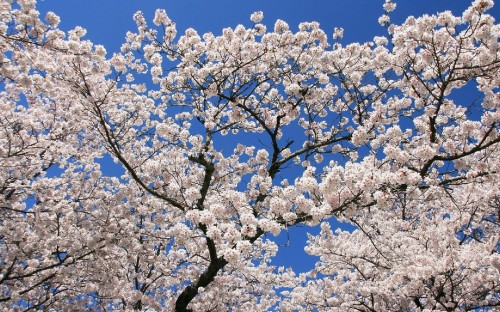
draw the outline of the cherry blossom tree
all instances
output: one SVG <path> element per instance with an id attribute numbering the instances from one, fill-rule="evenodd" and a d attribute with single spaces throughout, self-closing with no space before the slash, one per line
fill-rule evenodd
<path id="1" fill-rule="evenodd" d="M 335 29 L 333 43 L 315 22 L 302 23 L 295 32 L 279 19 L 270 31 L 262 22 L 263 12 L 253 13 L 249 25 L 223 29 L 220 36 L 188 29 L 177 39 L 177 29 L 164 10 L 157 10 L 151 26 L 139 11 L 134 17 L 138 29 L 128 33 L 120 53 L 109 55 L 104 47 L 84 39 L 85 29 L 78 27 L 66 33 L 58 29 L 59 17 L 50 12 L 41 18 L 34 0 L 0 1 L 0 107 L 0 302 L 3 310 L 58 310 L 289 311 L 443 311 L 493 309 L 500 306 L 500 188 L 500 111 L 500 28 L 488 11 L 494 3 L 490 0 L 476 0 L 458 17 L 448 12 L 409 18 L 401 25 L 391 24 L 390 15 L 396 4 L 386 0 L 380 21 L 389 34 L 365 43 L 339 44 L 343 29 Z M 320 258 L 309 272 L 297 274 L 290 268 L 275 267 L 271 261 L 279 249 L 272 237 L 293 226 L 321 226 L 320 235 L 310 236 L 305 251 Z M 101 168 L 102 158 L 110 158 L 124 170 L 122 176 L 106 176 Z M 328 222 L 335 219 L 355 226 L 353 232 L 332 228 Z"/>

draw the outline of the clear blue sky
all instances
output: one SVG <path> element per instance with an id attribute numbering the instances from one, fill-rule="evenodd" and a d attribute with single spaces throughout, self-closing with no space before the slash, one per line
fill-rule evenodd
<path id="1" fill-rule="evenodd" d="M 38 0 L 39 9 L 43 12 L 50 10 L 60 15 L 62 19 L 61 28 L 68 29 L 78 25 L 82 26 L 88 30 L 87 37 L 97 43 L 104 44 L 109 52 L 119 48 L 127 30 L 135 29 L 131 16 L 138 10 L 143 11 L 147 17 L 152 18 L 156 8 L 164 8 L 171 19 L 177 23 L 178 33 L 182 33 L 185 28 L 190 27 L 197 29 L 200 34 L 210 31 L 217 35 L 223 27 L 233 27 L 238 24 L 251 25 L 249 18 L 250 14 L 255 11 L 263 11 L 265 16 L 264 22 L 271 26 L 277 18 L 287 21 L 293 27 L 304 21 L 318 21 L 327 33 L 331 33 L 334 27 L 343 27 L 345 31 L 344 41 L 349 42 L 357 40 L 367 41 L 377 34 L 385 34 L 384 29 L 378 25 L 377 19 L 383 11 L 382 6 L 384 0 L 247 0 L 217 0 L 211 1 L 201 0 L 69 0 Z M 395 16 L 397 21 L 401 21 L 408 15 L 418 15 L 446 10 L 451 10 L 457 15 L 470 4 L 470 0 L 399 0 Z M 489 12 L 500 17 L 500 5 Z"/>
<path id="2" fill-rule="evenodd" d="M 207 32 L 220 34 L 222 29 L 242 24 L 248 26 L 253 25 L 248 18 L 253 11 L 263 11 L 265 16 L 263 21 L 269 27 L 273 25 L 276 19 L 282 19 L 288 22 L 292 30 L 296 30 L 299 23 L 305 21 L 318 21 L 330 38 L 334 27 L 343 27 L 345 31 L 342 43 L 370 40 L 373 36 L 386 34 L 385 29 L 378 25 L 377 19 L 383 12 L 382 5 L 385 0 L 235 0 L 221 0 L 217 1 L 197 0 L 38 0 L 38 7 L 44 17 L 45 11 L 53 11 L 61 17 L 60 29 L 68 30 L 78 25 L 88 29 L 86 38 L 96 43 L 104 45 L 110 55 L 119 49 L 128 30 L 136 31 L 132 16 L 138 10 L 143 11 L 147 19 L 151 21 L 157 8 L 165 9 L 170 18 L 177 24 L 178 34 L 182 34 L 187 27 L 193 27 L 201 34 Z M 398 6 L 392 17 L 393 22 L 400 23 L 409 15 L 419 16 L 425 13 L 435 13 L 440 11 L 449 10 L 458 15 L 471 4 L 471 0 L 396 0 Z M 281 249 L 275 262 L 278 265 L 292 266 L 296 271 L 303 271 L 311 268 L 315 260 L 302 254 L 306 239 L 306 232 L 317 233 L 319 229 L 301 228 L 289 232 L 289 246 Z M 499 19 L 500 15 L 500 3 L 488 12 Z M 287 241 L 287 235 L 281 235 L 276 241 L 284 245 Z"/>

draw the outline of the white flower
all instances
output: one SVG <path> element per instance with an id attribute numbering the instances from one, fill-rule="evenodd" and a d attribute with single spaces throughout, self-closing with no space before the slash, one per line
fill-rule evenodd
<path id="1" fill-rule="evenodd" d="M 396 3 L 391 2 L 390 0 L 386 0 L 386 1 L 383 6 L 383 7 L 386 12 L 390 12 L 394 11 L 396 7 Z"/>
<path id="2" fill-rule="evenodd" d="M 215 226 L 210 226 L 207 231 L 207 236 L 213 240 L 217 240 L 221 239 L 222 235 L 220 229 L 219 229 Z"/>
<path id="3" fill-rule="evenodd" d="M 255 147 L 251 146 L 253 147 L 246 147 L 245 150 L 245 154 L 249 156 L 253 156 L 254 151 Z"/>
<path id="4" fill-rule="evenodd" d="M 123 55 L 115 53 L 111 59 L 110 62 L 113 67 L 118 71 L 126 71 L 126 61 Z"/>
<path id="5" fill-rule="evenodd" d="M 169 24 L 170 20 L 167 15 L 165 10 L 161 9 L 157 9 L 155 12 L 155 16 L 154 17 L 153 22 L 156 26 L 165 25 Z"/>
<path id="6" fill-rule="evenodd" d="M 149 62 L 154 65 L 157 66 L 161 66 L 162 62 L 162 56 L 158 53 L 154 53 L 150 58 Z"/>
<path id="7" fill-rule="evenodd" d="M 153 77 L 157 77 L 161 76 L 163 72 L 161 67 L 157 66 L 153 66 L 151 69 L 151 74 Z"/>
<path id="8" fill-rule="evenodd" d="M 200 193 L 198 189 L 193 187 L 189 188 L 185 191 L 185 196 L 188 201 L 193 201 L 197 200 L 200 196 Z"/>
<path id="9" fill-rule="evenodd" d="M 314 157 L 315 160 L 318 164 L 322 162 L 324 158 L 322 154 L 315 154 Z"/>
<path id="10" fill-rule="evenodd" d="M 375 44 L 376 44 L 380 46 L 384 46 L 388 44 L 388 39 L 385 37 L 381 36 L 378 36 L 374 37 L 374 39 Z"/>
<path id="11" fill-rule="evenodd" d="M 45 19 L 50 25 L 50 26 L 54 28 L 57 27 L 60 22 L 60 17 L 53 12 L 49 11 L 49 13 L 48 11 L 45 17 Z"/>
<path id="12" fill-rule="evenodd" d="M 262 11 L 258 11 L 251 14 L 250 18 L 254 23 L 258 23 L 262 20 L 264 16 Z"/>
<path id="13" fill-rule="evenodd" d="M 472 5 L 473 8 L 476 8 L 479 12 L 483 12 L 488 10 L 493 7 L 494 3 L 492 0 L 475 0 L 473 4 Z"/>
<path id="14" fill-rule="evenodd" d="M 334 30 L 333 39 L 338 39 L 342 38 L 344 33 L 344 29 L 339 27 L 335 27 Z"/>
<path id="15" fill-rule="evenodd" d="M 378 23 L 382 26 L 386 26 L 390 21 L 390 17 L 386 14 L 385 14 L 380 17 L 379 16 Z"/>
<path id="16" fill-rule="evenodd" d="M 275 32 L 278 33 L 282 33 L 289 30 L 289 26 L 288 25 L 285 21 L 281 20 L 278 19 L 275 24 L 274 29 Z"/>
<path id="17" fill-rule="evenodd" d="M 261 149 L 257 151 L 256 158 L 257 162 L 262 163 L 266 163 L 268 160 L 269 154 L 266 149 Z"/>
<path id="18" fill-rule="evenodd" d="M 96 45 L 94 49 L 95 49 L 95 53 L 100 56 L 103 57 L 105 56 L 107 52 L 104 46 L 100 45 Z"/>
<path id="19" fill-rule="evenodd" d="M 299 95 L 300 89 L 301 89 L 299 85 L 295 83 L 293 83 L 285 87 L 285 92 L 290 95 L 295 95 L 295 96 Z"/>
<path id="20" fill-rule="evenodd" d="M 239 259 L 239 255 L 240 255 L 238 251 L 233 249 L 227 249 L 224 253 L 224 258 L 230 263 L 236 263 Z"/>

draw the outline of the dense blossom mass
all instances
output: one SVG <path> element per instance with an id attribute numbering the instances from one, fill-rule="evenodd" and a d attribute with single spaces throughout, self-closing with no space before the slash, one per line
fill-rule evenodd
<path id="1" fill-rule="evenodd" d="M 280 19 L 271 27 L 263 23 L 263 12 L 253 13 L 247 26 L 223 29 L 220 36 L 188 29 L 180 36 L 164 10 L 158 10 L 150 25 L 139 11 L 133 16 L 138 28 L 128 33 L 120 53 L 113 54 L 85 39 L 86 30 L 79 26 L 67 32 L 58 29 L 59 17 L 51 12 L 41 17 L 34 0 L 0 0 L 0 307 L 5 311 L 22 310 L 80 311 L 84 310 L 263 311 L 446 311 L 496 310 L 500 305 L 500 144 L 500 27 L 487 11 L 494 5 L 491 0 L 474 0 L 460 17 L 448 12 L 409 18 L 399 26 L 389 20 L 396 4 L 386 0 L 380 21 L 389 34 L 365 43 L 339 44 L 344 30 L 336 28 L 331 43 L 317 22 L 302 23 L 296 32 Z M 293 226 L 320 226 L 321 233 L 310 236 L 305 251 L 320 258 L 309 272 L 297 274 L 291 268 L 275 267 L 271 261 L 279 249 L 272 237 Z M 104 175 L 101 165 L 112 159 L 123 171 L 121 176 Z M 328 224 L 334 219 L 353 225 L 354 231 L 343 231 Z"/>

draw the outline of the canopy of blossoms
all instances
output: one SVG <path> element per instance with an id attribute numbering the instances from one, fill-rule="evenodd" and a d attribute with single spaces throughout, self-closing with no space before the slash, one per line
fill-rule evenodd
<path id="1" fill-rule="evenodd" d="M 500 258 L 499 253 L 500 183 L 500 27 L 488 12 L 494 1 L 476 0 L 458 17 L 448 12 L 409 18 L 400 25 L 391 24 L 389 16 L 396 4 L 386 0 L 380 23 L 387 27 L 388 35 L 363 43 L 339 44 L 343 29 L 336 29 L 331 43 L 317 22 L 303 23 L 293 31 L 280 19 L 270 29 L 262 23 L 263 12 L 253 13 L 248 27 L 225 28 L 220 36 L 188 29 L 178 37 L 176 24 L 160 9 L 150 25 L 139 11 L 134 17 L 138 29 L 128 33 L 120 53 L 109 54 L 104 47 L 84 39 L 86 31 L 80 26 L 66 33 L 58 28 L 60 20 L 53 12 L 41 17 L 34 0 L 0 1 L 0 309 L 5 310 L 99 310 L 250 311 L 467 311 L 500 307 Z M 320 235 L 310 236 L 305 251 L 320 258 L 309 272 L 297 274 L 290 268 L 277 268 L 270 262 L 279 249 L 272 237 L 293 226 L 320 226 Z M 123 169 L 122 176 L 103 175 L 102 159 L 108 157 Z M 331 219 L 354 225 L 353 232 L 330 227 Z"/>

